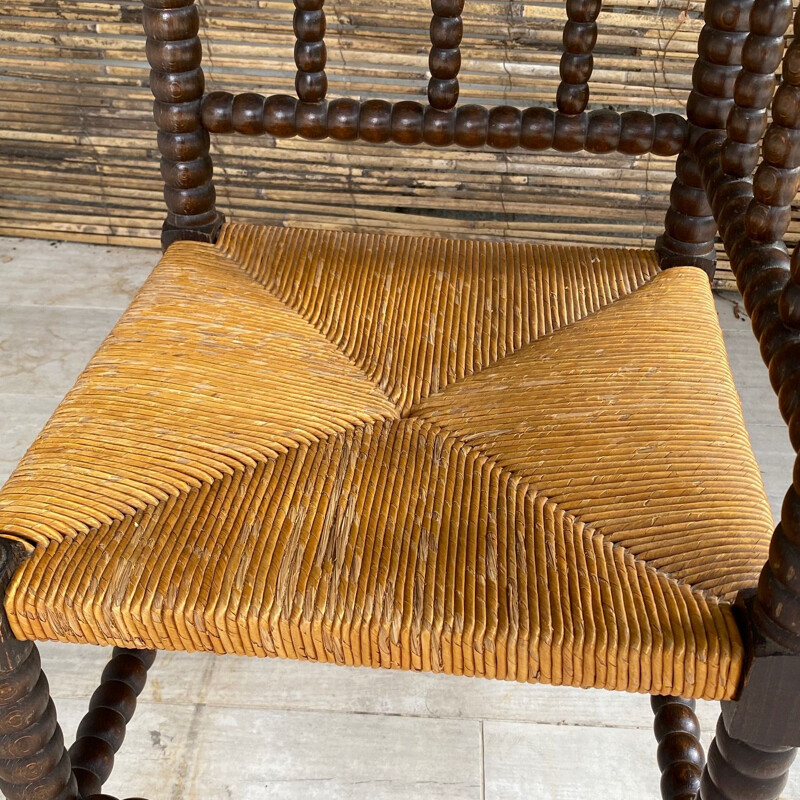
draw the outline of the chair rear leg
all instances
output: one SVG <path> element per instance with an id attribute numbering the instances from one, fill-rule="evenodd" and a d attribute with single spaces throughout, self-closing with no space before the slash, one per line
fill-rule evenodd
<path id="1" fill-rule="evenodd" d="M 699 800 L 778 800 L 788 779 L 789 769 L 796 755 L 796 747 L 770 747 L 758 746 L 730 737 L 722 714 L 717 725 L 715 738 L 709 750 L 708 761 L 701 780 Z"/>
<path id="2" fill-rule="evenodd" d="M 670 194 L 670 206 L 665 218 L 665 231 L 656 241 L 656 249 L 662 269 L 677 266 L 698 266 L 713 277 L 716 263 L 715 242 L 716 224 L 704 190 L 696 157 L 685 150 L 679 155 L 676 165 L 676 175 Z"/>

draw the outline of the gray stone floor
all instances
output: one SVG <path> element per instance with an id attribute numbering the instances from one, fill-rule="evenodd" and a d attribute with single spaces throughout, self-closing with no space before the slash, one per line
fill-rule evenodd
<path id="1" fill-rule="evenodd" d="M 237 798 L 413 800 L 421 798 L 456 800 L 564 799 L 655 800 L 660 796 L 647 697 L 548 687 L 519 686 L 476 680 L 203 655 L 165 654 L 159 656 L 106 791 L 119 797 L 142 796 L 157 800 Z M 0 480 L 1 484 L 157 260 L 157 252 L 30 240 L 0 239 Z M 733 295 L 718 296 L 717 305 L 749 428 L 775 514 L 792 470 L 792 451 L 744 312 Z M 41 650 L 67 738 L 70 742 L 109 653 L 101 648 L 46 644 Z M 717 714 L 711 703 L 699 707 L 707 745 Z M 785 791 L 785 798 L 800 800 L 800 766 Z"/>

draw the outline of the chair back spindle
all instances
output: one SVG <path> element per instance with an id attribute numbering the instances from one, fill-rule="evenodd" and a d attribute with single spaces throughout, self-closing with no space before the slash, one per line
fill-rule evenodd
<path id="1" fill-rule="evenodd" d="M 301 102 L 313 103 L 324 100 L 327 90 L 327 78 L 325 70 L 327 55 L 324 37 L 326 26 L 326 18 L 323 8 L 324 0 L 294 0 L 295 9 L 293 21 L 293 29 L 296 37 L 294 56 L 297 69 L 295 84 L 297 96 Z"/>
<path id="2" fill-rule="evenodd" d="M 563 52 L 560 63 L 560 72 L 561 82 L 558 88 L 556 102 L 559 111 L 565 114 L 575 115 L 585 112 L 589 98 L 589 87 L 588 82 L 593 69 L 593 51 L 597 38 L 597 19 L 601 6 L 600 0 L 567 0 L 566 9 L 568 18 L 563 31 Z"/>
<path id="3" fill-rule="evenodd" d="M 459 47 L 463 33 L 462 13 L 464 4 L 463 0 L 430 0 L 433 14 L 430 25 L 430 34 L 431 48 L 429 54 L 429 68 L 431 75 L 428 85 L 427 94 L 430 106 L 440 111 L 449 111 L 456 106 L 459 94 L 458 74 L 461 66 L 461 52 Z"/>
<path id="4" fill-rule="evenodd" d="M 207 133 L 261 135 L 403 145 L 572 152 L 679 155 L 663 234 L 655 244 L 663 268 L 689 263 L 713 273 L 717 227 L 724 236 L 733 214 L 758 242 L 781 236 L 790 213 L 797 170 L 784 153 L 789 139 L 787 109 L 796 105 L 791 81 L 793 56 L 784 61 L 785 83 L 776 97 L 776 117 L 764 140 L 764 161 L 756 172 L 759 148 L 783 50 L 783 35 L 791 14 L 791 0 L 707 0 L 685 116 L 589 107 L 590 83 L 602 0 L 566 0 L 558 87 L 553 107 L 459 104 L 464 0 L 431 0 L 428 104 L 412 99 L 397 101 L 338 96 L 329 101 L 326 60 L 324 0 L 294 0 L 296 95 L 263 96 L 253 93 L 203 92 L 197 12 L 191 0 L 144 0 L 146 28 L 168 210 L 164 243 L 183 237 L 213 239 L 222 217 L 215 211 Z M 712 133 L 715 143 L 711 162 L 705 161 L 700 151 Z"/>

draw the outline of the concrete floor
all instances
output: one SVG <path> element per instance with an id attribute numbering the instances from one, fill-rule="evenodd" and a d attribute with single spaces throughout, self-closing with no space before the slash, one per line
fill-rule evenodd
<path id="1" fill-rule="evenodd" d="M 566 799 L 659 800 L 650 705 L 646 697 L 549 687 L 522 686 L 442 676 L 407 674 L 252 659 L 166 653 L 158 657 L 106 791 L 119 797 L 141 796 L 156 800 L 237 798 L 414 800 L 419 797 L 458 800 Z M 1 484 L 158 259 L 155 251 L 0 238 L 0 479 Z M 776 515 L 791 474 L 793 454 L 744 312 L 734 295 L 718 296 L 717 305 L 754 447 Z M 41 649 L 67 742 L 71 741 L 109 652 L 101 648 L 46 644 Z M 702 703 L 699 709 L 707 746 L 717 716 L 714 704 Z M 785 791 L 785 798 L 800 800 L 800 766 Z"/>

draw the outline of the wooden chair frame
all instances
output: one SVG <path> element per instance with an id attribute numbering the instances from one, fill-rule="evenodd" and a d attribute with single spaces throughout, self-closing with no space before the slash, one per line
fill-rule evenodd
<path id="1" fill-rule="evenodd" d="M 463 0 L 432 0 L 429 103 L 345 99 L 327 100 L 324 0 L 293 0 L 297 97 L 204 92 L 198 10 L 193 0 L 142 0 L 167 212 L 163 230 L 164 247 L 179 239 L 214 241 L 224 219 L 215 207 L 208 133 L 262 134 L 447 147 L 639 153 L 679 156 L 664 232 L 655 244 L 662 267 L 694 265 L 713 274 L 715 234 L 720 232 L 795 449 L 800 448 L 800 248 L 790 257 L 783 242 L 800 176 L 800 10 L 795 18 L 793 39 L 784 55 L 784 37 L 792 16 L 792 0 L 707 0 L 686 116 L 587 109 L 600 0 L 567 0 L 557 109 L 457 105 Z M 706 766 L 692 701 L 662 696 L 652 698 L 664 799 L 739 800 L 778 798 L 800 737 L 800 597 L 800 467 L 795 472 L 757 589 L 738 597 L 737 605 L 747 659 L 737 700 L 725 702 Z M 102 799 L 101 786 L 108 776 L 156 653 L 116 648 L 70 750 L 66 751 L 35 644 L 14 639 L 4 612 L 0 612 L 0 789 L 9 800 Z M 6 541 L 0 548 L 0 588 L 5 589 L 24 553 Z M 776 72 L 782 67 L 782 78 L 776 91 Z"/>

